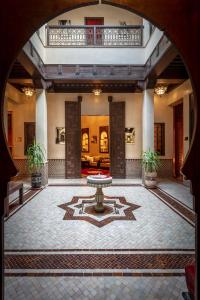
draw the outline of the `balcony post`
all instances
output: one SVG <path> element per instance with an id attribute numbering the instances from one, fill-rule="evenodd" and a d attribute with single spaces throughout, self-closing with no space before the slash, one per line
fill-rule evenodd
<path id="1" fill-rule="evenodd" d="M 93 37 L 93 42 L 96 47 L 97 44 L 97 39 L 96 32 L 97 34 L 96 26 L 94 26 Z"/>

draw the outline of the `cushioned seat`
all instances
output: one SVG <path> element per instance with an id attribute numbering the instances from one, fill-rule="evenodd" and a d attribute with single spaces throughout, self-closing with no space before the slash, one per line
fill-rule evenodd
<path id="1" fill-rule="evenodd" d="M 110 168 L 110 158 L 101 158 L 100 161 L 100 168 L 107 168 L 105 169 Z"/>

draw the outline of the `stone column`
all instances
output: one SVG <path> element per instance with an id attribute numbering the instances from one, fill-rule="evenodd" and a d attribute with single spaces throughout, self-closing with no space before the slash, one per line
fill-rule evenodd
<path id="1" fill-rule="evenodd" d="M 48 130 L 47 123 L 47 105 L 46 92 L 43 88 L 43 90 L 37 90 L 36 97 L 36 142 L 40 143 L 43 146 L 45 158 L 45 162 L 43 167 L 41 171 L 42 173 L 42 185 L 47 185 L 48 183 L 48 171 L 47 150 L 47 128 Z"/>
<path id="2" fill-rule="evenodd" d="M 143 114 L 142 118 L 143 130 L 143 151 L 152 150 L 154 150 L 154 90 L 152 89 L 148 89 L 144 91 L 143 106 Z"/>
<path id="3" fill-rule="evenodd" d="M 150 149 L 150 150 L 154 150 L 154 90 L 152 89 L 145 89 L 143 95 L 143 102 L 142 121 L 142 151 L 146 151 Z M 144 185 L 144 170 L 142 167 L 142 179 Z"/>

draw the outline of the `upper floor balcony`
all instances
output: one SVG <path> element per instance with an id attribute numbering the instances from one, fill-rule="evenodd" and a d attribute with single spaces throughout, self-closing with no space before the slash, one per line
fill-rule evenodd
<path id="1" fill-rule="evenodd" d="M 124 25 L 120 26 L 88 25 L 73 25 L 75 26 L 69 25 L 64 26 L 62 25 L 53 25 L 49 26 L 46 26 L 46 42 L 48 47 L 143 47 L 143 25 Z"/>

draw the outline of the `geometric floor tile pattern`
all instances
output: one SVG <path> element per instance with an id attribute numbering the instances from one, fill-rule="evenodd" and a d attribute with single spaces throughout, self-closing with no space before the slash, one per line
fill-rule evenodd
<path id="1" fill-rule="evenodd" d="M 27 278 L 22 277 L 12 278 L 6 278 L 5 287 L 5 300 L 75 300 L 182 300 L 182 292 L 187 290 L 184 277 L 161 277 L 157 278 L 153 277 L 133 277 L 129 278 L 119 277 L 111 278 L 113 277 L 103 278 L 95 277 L 81 278 L 77 277 L 65 278 L 67 277 L 53 278 L 45 277 L 39 278 L 35 277 Z"/>
<path id="2" fill-rule="evenodd" d="M 112 197 L 118 195 L 125 198 L 127 202 L 140 206 L 140 208 L 134 211 L 135 220 L 117 220 L 99 228 L 90 223 L 77 220 L 63 220 L 63 210 L 57 207 L 64 203 L 70 202 L 73 197 L 86 196 L 94 194 L 95 189 L 90 187 L 52 187 L 48 187 L 42 191 L 5 222 L 5 250 L 15 249 L 92 249 L 173 249 L 194 249 L 195 245 L 195 231 L 193 227 L 169 207 L 143 187 L 110 187 L 106 188 L 106 196 Z"/>
<path id="3" fill-rule="evenodd" d="M 71 254 L 57 254 L 53 253 L 49 254 L 44 253 L 40 254 L 25 254 L 21 255 L 20 253 L 16 254 L 5 254 L 5 269 L 27 269 L 29 273 L 31 269 L 58 269 L 62 270 L 71 269 L 120 269 L 163 269 L 161 270 L 170 269 L 183 269 L 188 264 L 194 263 L 194 255 L 190 254 L 169 253 L 163 254 L 158 253 L 144 254 L 137 254 L 107 253 L 106 252 L 99 254 L 79 254 L 75 253 Z"/>
<path id="4" fill-rule="evenodd" d="M 97 213 L 95 210 L 95 194 L 94 196 L 82 197 L 73 197 L 70 202 L 59 205 L 59 207 L 66 211 L 63 220 L 81 220 L 86 221 L 100 228 L 101 227 L 106 225 L 115 220 L 136 220 L 132 212 L 141 206 L 131 203 L 127 202 L 124 197 L 108 197 L 104 196 L 104 213 Z"/>
<path id="5" fill-rule="evenodd" d="M 44 189 L 28 202 L 5 222 L 5 260 L 7 276 L 5 282 L 5 300 L 39 300 L 48 299 L 85 300 L 89 299 L 100 300 L 144 300 L 173 300 L 182 299 L 182 292 L 187 291 L 184 273 L 184 266 L 194 261 L 195 233 L 195 228 L 180 214 L 142 186 L 113 186 L 105 189 L 106 197 L 124 197 L 130 206 L 135 205 L 140 208 L 133 211 L 135 219 L 123 220 L 116 220 L 102 227 L 78 220 L 63 220 L 64 211 L 58 207 L 64 203 L 68 203 L 75 197 L 89 197 L 94 194 L 95 189 L 87 186 L 72 187 L 68 186 L 56 187 L 52 186 Z"/>

